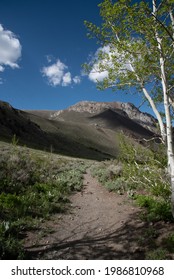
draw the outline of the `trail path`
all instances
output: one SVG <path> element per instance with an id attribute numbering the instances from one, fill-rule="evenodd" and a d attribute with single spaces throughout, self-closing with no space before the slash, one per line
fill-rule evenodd
<path id="1" fill-rule="evenodd" d="M 78 259 L 82 260 L 95 259 L 144 259 L 143 252 L 138 244 L 139 241 L 144 230 L 144 223 L 138 219 L 138 208 L 134 207 L 130 200 L 128 201 L 127 197 L 123 195 L 121 196 L 117 194 L 110 192 L 100 185 L 95 178 L 93 178 L 88 169 L 87 172 L 84 176 L 84 187 L 82 191 L 74 194 L 70 197 L 72 207 L 70 213 L 56 215 L 50 220 L 44 223 L 40 234 L 30 233 L 26 239 L 26 247 L 34 259 Z"/>

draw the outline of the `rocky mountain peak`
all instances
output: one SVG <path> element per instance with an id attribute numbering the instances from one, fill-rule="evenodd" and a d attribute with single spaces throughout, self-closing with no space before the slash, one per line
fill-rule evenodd
<path id="1" fill-rule="evenodd" d="M 135 105 L 131 103 L 117 102 L 102 102 L 86 101 L 82 101 L 70 107 L 66 110 L 71 111 L 75 111 L 80 113 L 87 112 L 91 114 L 98 114 L 103 111 L 109 109 L 127 117 L 135 121 L 145 127 L 149 129 L 154 131 L 156 129 L 156 125 L 157 121 L 153 116 L 147 113 L 141 112 Z"/>

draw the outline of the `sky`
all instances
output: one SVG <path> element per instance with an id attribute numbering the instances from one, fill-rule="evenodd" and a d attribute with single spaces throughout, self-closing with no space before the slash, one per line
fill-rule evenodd
<path id="1" fill-rule="evenodd" d="M 90 57 L 94 55 L 99 47 L 94 39 L 88 39 L 84 19 L 99 25 L 101 20 L 99 14 L 99 10 L 98 5 L 102 0 L 18 0 L 0 0 L 0 100 L 7 101 L 14 107 L 19 109 L 44 110 L 57 110 L 64 109 L 80 101 L 89 101 L 108 102 L 115 101 L 130 102 L 139 107 L 141 100 L 138 95 L 128 95 L 118 91 L 114 92 L 110 90 L 99 91 L 96 87 L 95 81 L 88 76 L 83 76 L 82 66 Z M 141 110 L 151 112 L 145 105 Z"/>

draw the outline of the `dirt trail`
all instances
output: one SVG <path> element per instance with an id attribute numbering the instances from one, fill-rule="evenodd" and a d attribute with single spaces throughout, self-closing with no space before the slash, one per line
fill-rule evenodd
<path id="1" fill-rule="evenodd" d="M 120 196 L 114 193 L 108 192 L 104 187 L 100 186 L 96 179 L 91 176 L 89 170 L 84 176 L 84 187 L 82 191 L 74 194 L 70 197 L 72 207 L 70 213 L 61 215 L 55 215 L 54 218 L 44 223 L 42 230 L 42 234 L 38 235 L 38 233 L 30 233 L 26 239 L 26 247 L 34 259 L 79 259 L 83 260 L 92 259 L 144 259 L 143 252 L 138 244 L 144 229 L 144 223 L 138 219 L 138 209 L 133 206 L 126 196 Z M 43 237 L 43 227 L 45 234 Z"/>

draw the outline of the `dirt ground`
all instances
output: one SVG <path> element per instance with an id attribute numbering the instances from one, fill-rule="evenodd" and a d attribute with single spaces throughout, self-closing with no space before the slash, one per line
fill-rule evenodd
<path id="1" fill-rule="evenodd" d="M 165 232 L 165 225 L 159 224 L 156 225 L 157 231 L 152 229 L 152 225 L 144 222 L 139 218 L 140 209 L 136 207 L 130 199 L 125 195 L 120 195 L 110 192 L 100 185 L 95 178 L 93 178 L 88 170 L 84 177 L 84 187 L 82 191 L 74 194 L 70 197 L 71 204 L 70 211 L 64 214 L 57 214 L 51 217 L 51 219 L 41 224 L 39 230 L 28 232 L 25 241 L 25 248 L 32 259 L 87 260 L 114 260 L 145 259 L 145 254 L 147 250 L 151 249 L 153 242 L 151 234 L 153 238 L 157 238 L 160 232 L 160 243 L 162 237 Z M 157 237 L 153 235 L 158 231 Z"/>

